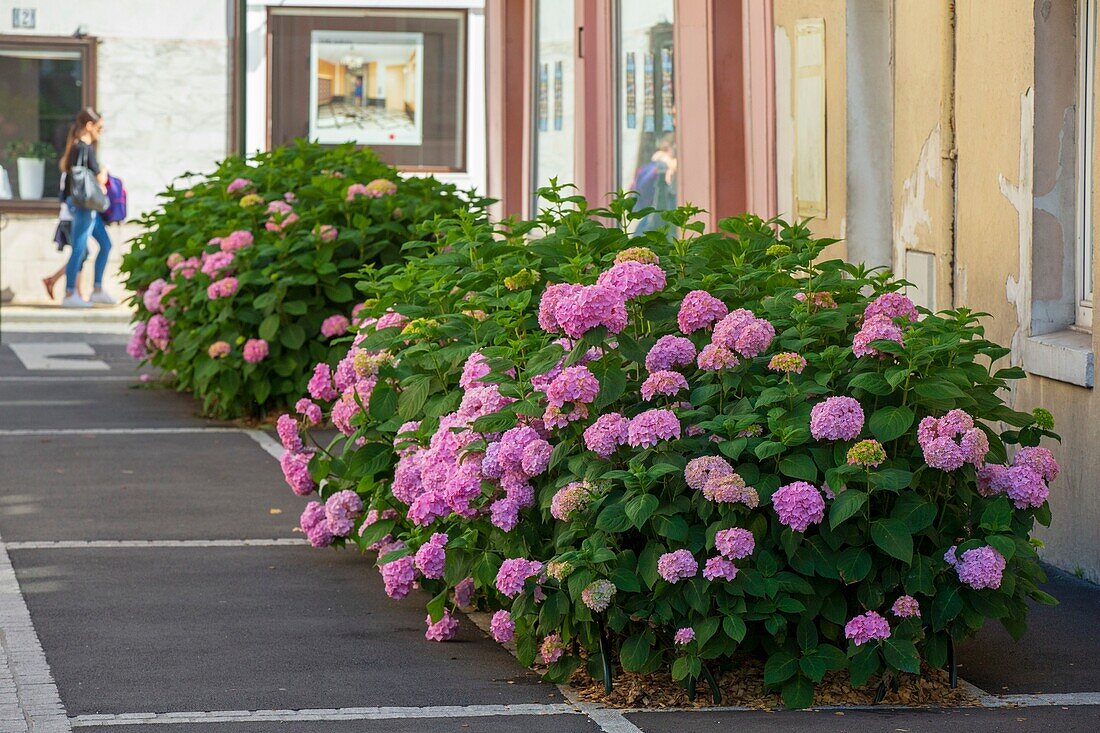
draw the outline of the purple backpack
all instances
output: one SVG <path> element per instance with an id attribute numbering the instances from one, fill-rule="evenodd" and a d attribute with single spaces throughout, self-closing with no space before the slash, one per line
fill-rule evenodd
<path id="1" fill-rule="evenodd" d="M 126 190 L 121 180 L 114 176 L 108 176 L 107 191 L 109 206 L 101 215 L 106 223 L 114 223 L 124 221 L 127 215 L 127 195 Z"/>

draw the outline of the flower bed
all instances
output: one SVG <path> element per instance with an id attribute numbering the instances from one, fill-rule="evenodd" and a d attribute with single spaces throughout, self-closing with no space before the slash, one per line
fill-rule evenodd
<path id="1" fill-rule="evenodd" d="M 138 322 L 129 352 L 173 375 L 179 388 L 192 391 L 203 400 L 205 412 L 220 416 L 262 415 L 268 409 L 285 407 L 303 390 L 314 363 L 336 358 L 345 348 L 332 345 L 348 329 L 356 294 L 345 277 L 370 262 L 393 262 L 407 241 L 431 239 L 431 229 L 422 225 L 479 203 L 469 203 L 450 186 L 429 178 L 398 179 L 396 171 L 380 162 L 371 152 L 347 146 L 332 148 L 302 142 L 248 158 L 230 157 L 194 186 L 166 190 L 162 207 L 142 220 L 145 230 L 122 261 Z"/>
<path id="2" fill-rule="evenodd" d="M 430 591 L 426 637 L 446 641 L 459 624 L 454 610 L 473 605 L 492 613 L 491 635 L 514 643 L 521 662 L 543 661 L 549 680 L 567 680 L 585 659 L 589 676 L 601 681 L 604 662 L 638 676 L 666 672 L 683 683 L 713 677 L 748 656 L 763 661 L 762 683 L 794 708 L 812 704 L 815 686 L 843 672 L 854 686 L 946 665 L 950 644 L 998 618 L 1014 636 L 1024 631 L 1028 597 L 1048 603 L 1031 527 L 1051 521 L 1045 495 L 1059 468 L 1039 440 L 1056 437 L 1049 412 L 1012 410 L 1001 396 L 1022 370 L 992 366 L 1009 352 L 984 338 L 979 315 L 965 310 L 920 313 L 887 274 L 818 256 L 830 240 L 813 240 L 805 228 L 747 217 L 720 222 L 721 233 L 703 234 L 687 208 L 664 214 L 673 233 L 627 237 L 628 202 L 594 212 L 557 208 L 497 239 L 487 226 L 464 221 L 449 226 L 446 252 L 373 275 L 362 286 L 376 297 L 353 348 L 333 371 L 321 363 L 297 412 L 279 419 L 288 481 L 299 494 L 321 493 L 304 512 L 302 528 L 316 546 L 352 544 L 375 550 L 387 594 L 402 599 L 418 584 Z M 327 447 L 304 445 L 300 431 L 319 423 L 324 412 L 346 437 Z M 538 230 L 544 233 L 526 247 L 514 240 Z"/>

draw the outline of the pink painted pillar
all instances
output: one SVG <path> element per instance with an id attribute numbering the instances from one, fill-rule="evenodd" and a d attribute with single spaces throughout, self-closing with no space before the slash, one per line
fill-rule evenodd
<path id="1" fill-rule="evenodd" d="M 493 211 L 494 218 L 526 214 L 529 189 L 530 103 L 531 3 L 526 0 L 486 0 L 487 122 L 488 195 L 499 200 Z"/>

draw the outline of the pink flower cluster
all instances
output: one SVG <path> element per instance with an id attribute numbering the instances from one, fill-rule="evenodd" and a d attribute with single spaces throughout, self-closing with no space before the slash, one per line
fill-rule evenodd
<path id="1" fill-rule="evenodd" d="M 899 344 L 903 344 L 902 331 L 890 318 L 884 315 L 877 315 L 869 319 L 865 320 L 860 329 L 853 338 L 853 352 L 856 357 L 872 356 L 885 358 L 886 354 L 870 346 L 872 342 L 880 340 L 892 341 Z"/>
<path id="2" fill-rule="evenodd" d="M 738 572 L 737 568 L 732 561 L 725 557 L 720 555 L 707 559 L 703 572 L 703 577 L 709 581 L 720 579 L 731 581 L 735 579 Z"/>
<path id="3" fill-rule="evenodd" d="M 169 285 L 164 279 L 158 278 L 151 283 L 142 295 L 143 306 L 152 314 L 163 312 L 163 297 Z"/>
<path id="4" fill-rule="evenodd" d="M 212 343 L 208 348 L 208 356 L 212 359 L 217 359 L 227 357 L 231 352 L 231 347 L 229 343 L 223 340 L 219 340 Z"/>
<path id="5" fill-rule="evenodd" d="M 234 194 L 241 191 L 245 191 L 251 187 L 252 183 L 249 179 L 241 178 L 237 178 L 227 185 L 226 192 L 229 194 Z"/>
<path id="6" fill-rule="evenodd" d="M 693 577 L 698 573 L 698 564 L 690 551 L 686 549 L 681 549 L 662 554 L 658 560 L 658 572 L 661 577 L 668 582 L 674 584 L 681 580 Z"/>
<path id="7" fill-rule="evenodd" d="M 684 296 L 679 309 L 677 320 L 681 332 L 688 334 L 707 328 L 725 317 L 729 313 L 728 309 L 722 301 L 703 290 L 694 290 Z"/>
<path id="8" fill-rule="evenodd" d="M 567 423 L 588 417 L 588 405 L 596 399 L 600 386 L 598 380 L 586 366 L 570 366 L 563 369 L 548 385 L 545 393 L 548 405 L 543 421 L 548 428 L 564 427 Z M 568 404 L 569 410 L 562 410 Z"/>
<path id="9" fill-rule="evenodd" d="M 811 435 L 818 440 L 835 440 L 846 441 L 855 439 L 862 430 L 864 422 L 864 413 L 858 401 L 851 397 L 833 396 L 815 405 L 811 411 L 810 427 Z"/>
<path id="10" fill-rule="evenodd" d="M 962 553 L 961 557 L 956 557 L 956 547 L 950 548 L 945 555 L 945 561 L 954 567 L 961 582 L 975 589 L 998 589 L 1001 584 L 1003 571 L 1007 568 L 1005 558 L 993 547 L 986 545 L 968 550 Z"/>
<path id="11" fill-rule="evenodd" d="M 453 638 L 457 632 L 459 625 L 458 620 L 451 614 L 450 609 L 445 608 L 442 616 L 439 621 L 433 623 L 430 614 L 426 617 L 426 621 L 427 629 L 425 633 L 425 638 L 432 641 L 442 642 L 447 641 Z"/>
<path id="12" fill-rule="evenodd" d="M 666 370 L 652 372 L 643 383 L 641 389 L 641 395 L 645 401 L 652 401 L 657 395 L 671 396 L 688 389 L 688 383 L 685 377 L 677 371 Z"/>
<path id="13" fill-rule="evenodd" d="M 492 617 L 490 623 L 490 632 L 494 640 L 500 643 L 506 643 L 513 640 L 516 626 L 508 611 L 503 609 L 495 612 Z"/>
<path id="14" fill-rule="evenodd" d="M 380 198 L 394 194 L 397 190 L 397 184 L 388 179 L 381 178 L 373 180 L 366 184 L 355 183 L 348 187 L 345 201 L 350 202 L 361 196 L 369 198 Z"/>
<path id="15" fill-rule="evenodd" d="M 919 602 L 913 596 L 907 595 L 903 595 L 896 600 L 893 605 L 891 610 L 894 615 L 901 618 L 919 617 L 920 613 Z"/>
<path id="16" fill-rule="evenodd" d="M 415 565 L 425 578 L 432 579 L 443 579 L 446 558 L 445 547 L 449 539 L 446 533 L 433 533 L 428 541 L 421 545 L 415 555 Z"/>
<path id="17" fill-rule="evenodd" d="M 522 591 L 527 580 L 538 577 L 542 572 L 543 564 L 538 561 L 533 561 L 522 558 L 512 558 L 503 561 L 498 571 L 495 583 L 497 590 L 507 597 L 514 598 Z"/>
<path id="18" fill-rule="evenodd" d="M 1003 493 L 1007 495 L 1018 509 L 1039 508 L 1049 497 L 1049 483 L 1059 476 L 1060 469 L 1051 451 L 1041 447 L 1025 447 L 1017 451 L 1010 466 L 987 464 L 977 471 L 977 490 L 982 495 L 988 497 Z"/>
<path id="19" fill-rule="evenodd" d="M 797 481 L 779 488 L 772 494 L 772 504 L 781 523 L 797 532 L 804 532 L 813 524 L 820 523 L 824 516 L 824 500 L 818 488 L 805 481 Z"/>
<path id="20" fill-rule="evenodd" d="M 612 412 L 601 415 L 590 425 L 584 430 L 583 437 L 586 447 L 604 459 L 608 458 L 621 446 L 626 444 L 628 440 L 629 428 L 631 421 L 620 414 Z"/>
<path id="21" fill-rule="evenodd" d="M 854 617 L 845 624 L 845 637 L 853 641 L 856 646 L 875 640 L 883 640 L 889 638 L 891 634 L 889 622 L 875 611 L 867 611 L 866 613 Z"/>
<path id="22" fill-rule="evenodd" d="M 680 336 L 668 335 L 660 337 L 645 356 L 645 368 L 650 372 L 669 370 L 692 365 L 696 358 L 696 350 L 692 342 L 688 339 Z"/>
<path id="23" fill-rule="evenodd" d="M 865 322 L 877 317 L 885 317 L 892 320 L 901 318 L 914 323 L 919 316 L 914 303 L 906 296 L 897 292 L 888 292 L 880 295 L 873 301 L 866 306 L 863 316 Z"/>
<path id="24" fill-rule="evenodd" d="M 594 497 L 593 487 L 586 481 L 572 482 L 561 488 L 552 496 L 550 511 L 552 516 L 560 521 L 570 521 L 575 517 L 576 513 L 582 511 L 588 507 Z"/>
<path id="25" fill-rule="evenodd" d="M 212 252 L 204 252 L 201 256 L 201 272 L 215 279 L 224 274 L 228 274 L 231 270 L 235 257 L 233 251 L 223 251 L 219 250 Z"/>
<path id="26" fill-rule="evenodd" d="M 705 371 L 719 371 L 737 366 L 740 362 L 734 352 L 724 346 L 712 343 L 703 347 L 699 354 L 697 361 L 698 367 Z"/>
<path id="27" fill-rule="evenodd" d="M 364 506 L 362 500 L 354 490 L 341 490 L 329 497 L 325 504 L 326 519 L 329 531 L 336 537 L 348 536 L 354 528 L 355 522 L 362 514 Z"/>
<path id="28" fill-rule="evenodd" d="M 269 231 L 282 234 L 289 227 L 299 220 L 299 216 L 294 212 L 292 206 L 285 201 L 276 200 L 269 203 L 267 209 L 269 217 L 265 224 L 265 228 Z"/>
<path id="29" fill-rule="evenodd" d="M 236 277 L 225 277 L 211 283 L 207 289 L 207 295 L 210 300 L 214 300 L 231 297 L 238 291 L 239 283 Z"/>
<path id="30" fill-rule="evenodd" d="M 269 354 L 269 346 L 265 339 L 248 339 L 245 343 L 243 349 L 243 355 L 245 362 L 252 364 L 258 363 L 266 359 Z"/>
<path id="31" fill-rule="evenodd" d="M 775 330 L 771 323 L 764 319 L 757 318 L 750 310 L 739 309 L 730 313 L 717 323 L 712 334 L 712 343 L 726 348 L 745 358 L 754 358 L 765 351 L 775 336 Z"/>
<path id="32" fill-rule="evenodd" d="M 335 314 L 325 319 L 321 326 L 321 333 L 324 338 L 332 338 L 347 333 L 350 324 L 349 320 L 346 316 L 339 314 Z"/>
<path id="33" fill-rule="evenodd" d="M 617 263 L 598 276 L 597 284 L 607 286 L 620 292 L 627 301 L 659 292 L 665 288 L 666 282 L 665 272 L 656 264 L 649 264 L 632 260 Z"/>
<path id="34" fill-rule="evenodd" d="M 293 450 L 286 450 L 280 458 L 280 465 L 286 482 L 297 495 L 304 496 L 310 494 L 317 486 L 312 479 L 309 470 L 309 464 L 313 453 Z"/>
<path id="35" fill-rule="evenodd" d="M 930 467 L 946 471 L 953 471 L 968 463 L 980 468 L 989 449 L 988 437 L 980 427 L 976 427 L 970 415 L 959 409 L 953 409 L 940 419 L 929 416 L 922 419 L 918 426 L 918 442 L 922 450 L 925 461 Z"/>
<path id="36" fill-rule="evenodd" d="M 145 335 L 148 343 L 157 349 L 162 351 L 167 349 L 170 339 L 170 331 L 172 323 L 164 315 L 156 314 L 151 317 L 147 322 Z"/>
<path id="37" fill-rule="evenodd" d="M 603 326 L 611 333 L 619 333 L 627 324 L 627 314 L 624 294 L 616 288 L 598 283 L 590 286 L 560 283 L 547 287 L 540 301 L 538 321 L 542 329 L 550 333 L 562 332 L 573 338 L 579 338 L 596 327 Z"/>
<path id="38" fill-rule="evenodd" d="M 681 434 L 681 428 L 679 420 L 671 410 L 663 409 L 652 409 L 643 412 L 631 419 L 627 433 L 627 443 L 632 447 L 651 447 L 656 445 L 662 440 L 678 439 Z"/>
<path id="39" fill-rule="evenodd" d="M 730 559 L 742 559 L 752 554 L 755 548 L 755 540 L 753 534 L 747 529 L 736 527 L 730 529 L 720 530 L 715 534 L 715 547 L 721 555 Z"/>
<path id="40" fill-rule="evenodd" d="M 253 235 L 250 231 L 244 230 L 236 230 L 217 241 L 222 252 L 234 252 L 252 245 L 254 241 Z"/>
<path id="41" fill-rule="evenodd" d="M 676 631 L 673 638 L 675 644 L 681 646 L 691 643 L 695 638 L 695 630 L 691 627 L 683 627 Z"/>

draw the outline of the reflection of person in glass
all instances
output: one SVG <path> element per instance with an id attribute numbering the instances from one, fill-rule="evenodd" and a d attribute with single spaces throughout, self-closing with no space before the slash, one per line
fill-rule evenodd
<path id="1" fill-rule="evenodd" d="M 676 181 L 677 163 L 674 133 L 670 132 L 664 135 L 658 140 L 656 149 L 649 160 L 638 168 L 630 188 L 638 194 L 635 210 L 653 206 L 658 211 L 671 209 L 676 206 Z M 635 231 L 640 233 L 660 227 L 662 220 L 658 214 L 652 213 L 643 218 L 638 224 Z"/>
<path id="2" fill-rule="evenodd" d="M 354 94 L 356 106 L 362 107 L 364 100 L 364 91 L 363 76 L 356 76 L 354 87 Z"/>

